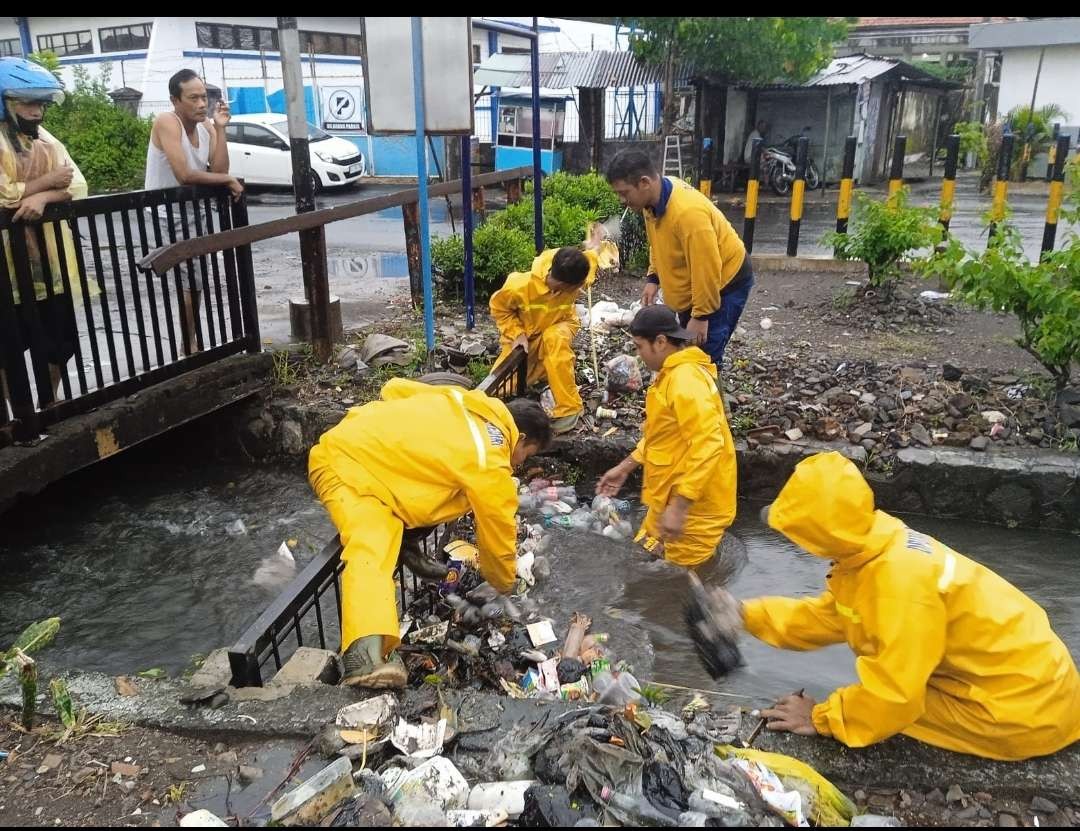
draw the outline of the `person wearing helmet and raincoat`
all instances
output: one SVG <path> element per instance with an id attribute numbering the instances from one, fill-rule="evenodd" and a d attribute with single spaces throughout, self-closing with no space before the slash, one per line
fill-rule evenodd
<path id="1" fill-rule="evenodd" d="M 629 328 L 641 358 L 656 375 L 647 395 L 643 436 L 632 454 L 604 474 L 597 484 L 596 493 L 615 497 L 633 470 L 644 465 L 642 501 L 649 509 L 636 538 L 647 550 L 676 565 L 693 568 L 711 561 L 736 513 L 737 466 L 734 445 L 716 383 L 717 367 L 706 353 L 693 344 L 693 334 L 680 326 L 676 311 L 658 303 L 638 310 Z"/>
<path id="2" fill-rule="evenodd" d="M 309 480 L 341 535 L 345 568 L 341 577 L 343 683 L 370 689 L 403 687 L 407 680 L 406 669 L 396 652 L 400 631 L 393 579 L 404 531 L 452 522 L 472 510 L 475 520 L 481 576 L 498 592 L 509 593 L 515 582 L 517 492 L 511 470 L 545 447 L 550 439 L 550 421 L 538 403 L 521 399 L 505 403 L 480 391 L 438 386 L 397 378 L 383 386 L 379 400 L 351 409 L 342 422 L 325 433 L 309 455 Z"/>
<path id="3" fill-rule="evenodd" d="M 489 304 L 492 316 L 499 330 L 502 349 L 495 366 L 504 361 L 519 346 L 526 351 L 528 358 L 528 384 L 533 384 L 546 377 L 555 402 L 552 427 L 555 434 L 567 433 L 577 425 L 584 408 L 575 378 L 575 358 L 572 341 L 580 326 L 574 307 L 582 288 L 595 280 L 598 261 L 595 251 L 568 246 L 545 251 L 535 258 L 530 271 L 510 273 L 501 289 L 492 294 Z"/>
<path id="4" fill-rule="evenodd" d="M 63 84 L 47 69 L 20 58 L 4 58 L 0 60 L 0 208 L 15 210 L 12 219 L 29 223 L 39 220 L 49 204 L 84 198 L 88 195 L 86 181 L 62 143 L 41 126 L 46 106 L 63 101 Z M 17 343 L 9 333 L 0 355 L 0 371 L 4 370 L 4 361 L 22 360 L 19 350 L 29 348 L 32 342 L 44 350 L 52 378 L 54 397 L 58 390 L 62 368 L 73 356 L 78 335 L 72 298 L 62 277 L 61 258 L 66 269 L 71 292 L 79 290 L 79 271 L 72 232 L 67 222 L 60 222 L 60 248 L 52 222 L 42 226 L 45 251 L 41 251 L 41 238 L 32 226 L 4 232 L 4 247 L 19 336 Z M 21 274 L 25 261 L 16 265 L 10 233 L 24 233 L 30 275 Z M 24 296 L 19 283 L 33 287 L 33 296 Z M 43 336 L 32 338 L 39 325 Z"/>
<path id="5" fill-rule="evenodd" d="M 854 464 L 836 452 L 818 454 L 800 463 L 774 502 L 763 511 L 769 526 L 812 554 L 833 561 L 824 594 L 812 599 L 765 597 L 741 602 L 741 615 L 746 631 L 774 647 L 807 650 L 845 641 L 855 653 L 858 682 L 835 691 L 821 704 L 804 695 L 790 695 L 762 713 L 771 729 L 831 737 L 850 747 L 864 747 L 899 733 L 941 748 L 998 760 L 1017 760 L 1049 754 L 1080 740 L 1080 675 L 1066 646 L 1053 631 L 1044 609 L 996 573 L 875 507 L 873 493 Z M 714 593 L 717 604 L 739 604 L 722 590 Z"/>

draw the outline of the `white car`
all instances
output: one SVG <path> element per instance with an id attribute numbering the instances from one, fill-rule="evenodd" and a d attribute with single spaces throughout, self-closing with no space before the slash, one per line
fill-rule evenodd
<path id="1" fill-rule="evenodd" d="M 226 135 L 229 148 L 230 173 L 249 184 L 292 186 L 292 165 L 287 118 L 281 113 L 260 113 L 254 114 L 234 115 L 226 127 Z M 339 187 L 357 182 L 366 172 L 365 158 L 356 145 L 346 139 L 334 136 L 319 127 L 308 123 L 308 131 L 312 177 L 316 192 L 326 188 Z"/>

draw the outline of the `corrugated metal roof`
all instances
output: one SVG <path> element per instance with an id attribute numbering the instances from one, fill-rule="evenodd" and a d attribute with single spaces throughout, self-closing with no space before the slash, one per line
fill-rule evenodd
<path id="1" fill-rule="evenodd" d="M 627 87 L 663 83 L 664 68 L 647 65 L 638 60 L 629 52 L 597 51 L 583 52 L 540 53 L 540 87 L 548 89 Z M 772 89 L 856 85 L 895 70 L 901 78 L 942 87 L 957 86 L 900 60 L 857 54 L 846 57 L 833 59 L 828 66 L 802 84 L 784 81 L 767 84 L 732 84 L 744 88 Z M 490 56 L 474 69 L 474 82 L 477 87 L 490 86 L 523 88 L 531 85 L 530 56 L 526 54 L 510 54 L 498 53 Z M 684 84 L 694 77 L 691 66 L 679 66 L 675 72 L 675 84 Z"/>
<path id="2" fill-rule="evenodd" d="M 745 88 L 797 89 L 809 87 L 819 87 L 857 85 L 894 71 L 904 80 L 923 82 L 929 86 L 952 88 L 960 85 L 942 79 L 900 60 L 871 56 L 863 54 L 833 59 L 828 66 L 821 70 L 804 83 L 800 84 L 783 81 L 771 84 L 762 84 L 738 85 Z"/>
<path id="3" fill-rule="evenodd" d="M 874 78 L 893 70 L 899 65 L 899 61 L 863 55 L 855 55 L 843 58 L 835 59 L 828 66 L 811 77 L 803 86 L 857 85 L 866 80 Z"/>
<path id="4" fill-rule="evenodd" d="M 595 51 L 583 52 L 540 53 L 540 86 L 549 89 L 627 87 L 663 82 L 664 69 L 640 62 L 631 52 Z M 526 87 L 531 84 L 530 56 L 525 54 L 510 54 L 498 53 L 488 57 L 474 71 L 475 86 Z M 683 83 L 689 79 L 690 73 L 680 66 L 675 73 L 675 83 Z"/>

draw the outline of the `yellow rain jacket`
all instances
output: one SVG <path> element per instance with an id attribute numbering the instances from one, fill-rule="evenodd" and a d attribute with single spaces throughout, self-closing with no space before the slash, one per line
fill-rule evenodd
<path id="1" fill-rule="evenodd" d="M 855 652 L 859 683 L 837 690 L 812 711 L 816 731 L 853 747 L 866 746 L 898 733 L 947 749 L 1000 760 L 1017 760 L 1051 753 L 1080 739 L 1080 676 L 1067 648 L 1051 629 L 1045 610 L 997 574 L 874 507 L 873 494 L 854 464 L 835 452 L 816 455 L 800 463 L 769 511 L 769 525 L 814 555 L 835 561 L 824 594 L 814 599 L 762 598 L 744 603 L 744 621 L 749 632 L 772 646 L 804 650 L 846 641 Z"/>
<path id="2" fill-rule="evenodd" d="M 343 649 L 358 637 L 382 633 L 392 646 L 397 640 L 398 626 L 392 578 L 404 528 L 424 527 L 455 520 L 471 510 L 475 515 L 480 569 L 485 579 L 501 593 L 510 590 L 515 579 L 517 494 L 512 478 L 511 453 L 520 436 L 510 412 L 501 401 L 478 392 L 393 378 L 381 390 L 381 400 L 351 410 L 339 424 L 325 433 L 309 455 L 309 478 L 342 536 L 346 566 L 343 576 Z"/>
<path id="3" fill-rule="evenodd" d="M 723 534 L 735 518 L 737 473 L 735 450 L 716 384 L 716 368 L 710 357 L 697 347 L 687 347 L 669 356 L 650 387 L 646 399 L 646 417 L 642 437 L 632 455 L 644 468 L 643 502 L 649 509 L 637 539 L 660 538 L 660 520 L 673 495 L 679 494 L 692 502 L 684 532 L 678 540 L 666 541 L 664 549 L 665 558 L 680 565 L 691 566 L 705 562 L 714 554 Z"/>
<path id="4" fill-rule="evenodd" d="M 556 418 L 581 412 L 584 407 L 576 384 L 575 365 L 572 341 L 579 324 L 574 308 L 582 287 L 560 292 L 550 292 L 546 282 L 557 249 L 548 249 L 535 258 L 530 272 L 516 272 L 509 275 L 502 288 L 495 292 L 490 299 L 490 311 L 500 331 L 502 351 L 495 364 L 500 363 L 510 355 L 514 339 L 524 334 L 529 338 L 528 363 L 528 383 L 532 384 L 547 376 L 556 404 L 554 414 Z M 592 251 L 585 251 L 590 263 L 590 270 L 583 287 L 592 283 L 597 273 L 597 255 Z"/>
<path id="5" fill-rule="evenodd" d="M 25 140 L 31 151 L 19 161 L 7 130 L 0 129 L 0 208 L 15 208 L 23 198 L 26 182 L 51 172 L 66 164 L 72 168 L 72 180 L 68 190 L 74 200 L 86 198 L 88 191 L 86 181 L 62 144 L 44 129 L 39 127 L 39 138 L 33 141 Z M 63 279 L 53 223 L 43 225 L 53 292 L 59 294 L 64 292 Z M 79 271 L 72 234 L 67 222 L 62 222 L 60 228 L 69 280 L 74 295 L 80 292 Z M 3 231 L 3 240 L 15 303 L 21 300 L 16 280 L 11 245 L 8 232 Z M 43 300 L 47 298 L 44 270 L 33 267 L 32 279 L 37 300 Z M 36 257 L 39 261 L 37 236 L 27 232 L 27 241 L 32 263 Z M 88 284 L 92 295 L 97 293 L 96 283 Z M 28 166 L 28 170 L 20 171 L 20 164 Z"/>
<path id="6" fill-rule="evenodd" d="M 672 191 L 662 216 L 658 218 L 649 210 L 644 211 L 645 228 L 650 249 L 649 273 L 658 275 L 666 306 L 681 312 L 689 309 L 694 317 L 703 317 L 718 310 L 721 305 L 720 292 L 733 278 L 745 260 L 746 252 L 743 242 L 721 211 L 704 195 L 681 180 L 669 177 Z"/>

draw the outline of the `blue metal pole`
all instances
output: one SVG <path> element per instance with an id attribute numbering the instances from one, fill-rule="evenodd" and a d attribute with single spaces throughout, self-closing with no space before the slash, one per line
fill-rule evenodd
<path id="1" fill-rule="evenodd" d="M 463 237 L 464 251 L 464 282 L 466 313 L 466 328 L 470 331 L 475 327 L 474 271 L 473 252 L 473 216 L 471 174 L 471 135 L 461 136 L 462 181 Z"/>
<path id="2" fill-rule="evenodd" d="M 539 29 L 538 18 L 533 16 L 533 35 L 531 47 L 532 112 L 534 196 L 534 232 L 536 252 L 541 253 L 544 249 L 542 186 L 543 173 L 541 159 L 540 111 Z"/>
<path id="3" fill-rule="evenodd" d="M 430 223 L 428 193 L 427 154 L 425 135 L 426 119 L 424 93 L 424 72 L 422 30 L 422 18 L 413 16 L 411 20 L 412 29 L 413 76 L 416 135 L 417 166 L 424 307 L 425 340 L 429 353 L 434 349 L 434 326 L 430 239 Z"/>
<path id="4" fill-rule="evenodd" d="M 28 18 L 24 17 L 15 18 L 19 33 L 23 53 L 22 57 L 27 58 L 34 51 L 28 22 Z"/>

